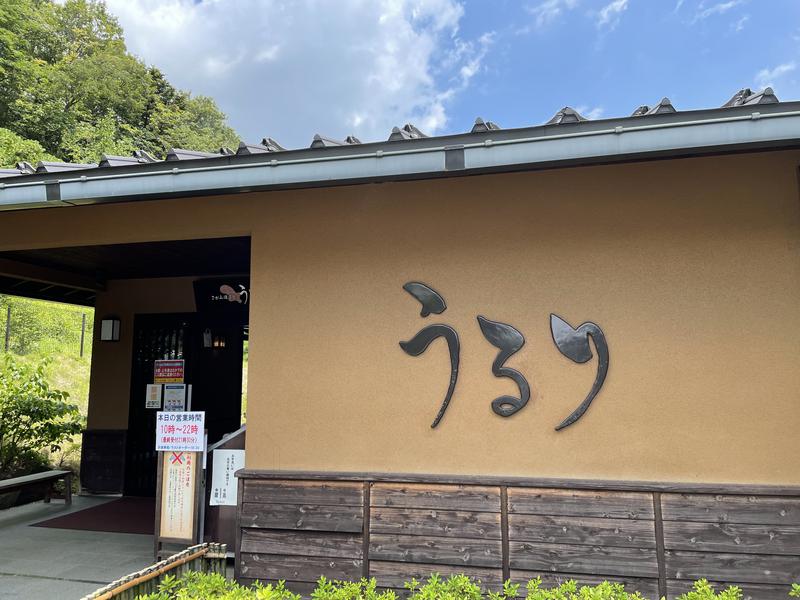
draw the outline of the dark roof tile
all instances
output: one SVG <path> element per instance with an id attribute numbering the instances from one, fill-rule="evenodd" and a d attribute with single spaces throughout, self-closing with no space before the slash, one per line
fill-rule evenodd
<path id="1" fill-rule="evenodd" d="M 76 170 L 95 168 L 99 165 L 92 163 L 69 163 L 57 162 L 41 161 L 37 163 L 36 172 L 39 173 L 55 173 Z"/>
<path id="2" fill-rule="evenodd" d="M 360 140 L 354 136 L 348 136 L 342 141 L 326 137 L 319 134 L 315 134 L 312 142 L 310 148 L 317 148 L 341 146 L 360 144 Z"/>
<path id="3" fill-rule="evenodd" d="M 402 128 L 394 127 L 387 141 L 396 141 L 414 139 L 429 137 L 411 123 L 407 123 Z"/>
<path id="4" fill-rule="evenodd" d="M 140 150 L 135 150 L 131 156 L 118 156 L 102 154 L 99 166 L 102 167 L 106 167 L 127 166 L 141 164 L 146 164 L 156 162 L 156 159 L 144 151 Z"/>
<path id="5" fill-rule="evenodd" d="M 245 142 L 240 142 L 239 146 L 236 152 L 239 155 L 249 155 L 284 151 L 285 149 L 272 138 L 267 137 L 262 140 L 261 144 L 248 144 Z"/>
<path id="6" fill-rule="evenodd" d="M 220 153 L 212 153 L 185 149 L 171 148 L 166 155 L 166 161 L 191 160 L 196 159 L 218 157 Z"/>
<path id="7" fill-rule="evenodd" d="M 741 89 L 728 100 L 722 107 L 725 108 L 745 105 L 770 104 L 780 102 L 771 87 L 767 87 L 763 90 L 755 92 L 748 88 Z"/>
<path id="8" fill-rule="evenodd" d="M 558 111 L 546 124 L 548 125 L 557 124 L 575 123 L 588 120 L 577 112 L 577 111 L 567 106 Z"/>
<path id="9" fill-rule="evenodd" d="M 654 106 L 650 107 L 647 105 L 643 105 L 639 107 L 632 113 L 632 117 L 657 114 L 673 113 L 677 112 L 668 97 L 665 97 Z"/>
<path id="10" fill-rule="evenodd" d="M 481 117 L 477 117 L 471 131 L 473 133 L 485 132 L 495 130 L 501 129 L 501 127 L 495 123 L 491 121 L 484 121 Z"/>

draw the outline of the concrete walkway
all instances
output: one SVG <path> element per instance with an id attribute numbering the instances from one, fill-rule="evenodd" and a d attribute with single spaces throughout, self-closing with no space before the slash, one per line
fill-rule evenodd
<path id="1" fill-rule="evenodd" d="M 114 580 L 143 568 L 153 563 L 153 537 L 148 535 L 110 533 L 36 527 L 30 525 L 47 519 L 94 506 L 112 500 L 106 498 L 74 497 L 72 507 L 66 508 L 61 500 L 53 500 L 51 504 L 37 503 L 0 511 L 0 600 L 76 600 Z"/>

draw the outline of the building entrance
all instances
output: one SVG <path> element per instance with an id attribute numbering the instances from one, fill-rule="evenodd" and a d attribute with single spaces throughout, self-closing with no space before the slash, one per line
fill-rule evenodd
<path id="1" fill-rule="evenodd" d="M 216 442 L 225 434 L 237 430 L 241 423 L 242 381 L 242 364 L 245 329 L 238 318 L 212 317 L 197 313 L 139 315 L 135 317 L 128 432 L 126 446 L 124 494 L 135 496 L 154 496 L 156 491 L 156 466 L 157 454 L 154 448 L 156 409 L 146 407 L 145 401 L 147 384 L 154 381 L 154 361 L 161 359 L 181 359 L 185 361 L 184 382 L 191 385 L 191 409 L 205 411 L 209 445 Z"/>

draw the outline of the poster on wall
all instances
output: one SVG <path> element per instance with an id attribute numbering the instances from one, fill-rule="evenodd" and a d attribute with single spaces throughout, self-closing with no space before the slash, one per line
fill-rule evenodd
<path id="1" fill-rule="evenodd" d="M 184 412 L 176 412 L 158 411 L 156 419 L 156 451 L 183 452 L 205 452 L 204 411 Z"/>
<path id="2" fill-rule="evenodd" d="M 147 384 L 146 395 L 146 402 L 145 407 L 149 409 L 161 409 L 161 398 L 162 384 Z"/>
<path id="3" fill-rule="evenodd" d="M 185 361 L 181 359 L 179 360 L 156 360 L 154 363 L 154 383 L 184 383 Z"/>
<path id="4" fill-rule="evenodd" d="M 164 384 L 164 411 L 186 411 L 186 384 Z"/>
<path id="5" fill-rule="evenodd" d="M 163 540 L 184 541 L 191 543 L 195 541 L 196 518 L 197 504 L 196 500 L 198 477 L 199 454 L 192 452 L 163 452 L 161 456 L 161 473 L 159 527 L 159 538 Z"/>
<path id="6" fill-rule="evenodd" d="M 212 481 L 210 499 L 210 506 L 236 506 L 238 491 L 237 481 L 234 475 L 237 470 L 244 468 L 245 464 L 245 450 L 225 450 L 219 449 L 212 452 Z"/>

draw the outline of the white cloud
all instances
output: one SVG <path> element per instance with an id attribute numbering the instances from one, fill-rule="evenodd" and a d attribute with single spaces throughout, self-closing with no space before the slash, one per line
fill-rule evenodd
<path id="1" fill-rule="evenodd" d="M 736 33 L 740 32 L 744 29 L 746 22 L 750 19 L 750 15 L 744 15 L 731 25 L 731 29 Z"/>
<path id="2" fill-rule="evenodd" d="M 719 2 L 708 7 L 704 1 L 700 3 L 692 21 L 694 23 L 715 15 L 723 14 L 735 7 L 742 4 L 744 0 L 728 0 L 723 2 Z"/>
<path id="3" fill-rule="evenodd" d="M 352 133 L 365 141 L 387 139 L 392 126 L 412 122 L 428 133 L 440 131 L 448 124 L 448 103 L 467 88 L 482 69 L 493 38 L 490 33 L 475 39 L 464 39 L 458 32 L 464 9 L 458 0 L 338 0 L 334 2 L 301 2 L 282 0 L 106 0 L 111 12 L 119 17 L 129 49 L 150 64 L 158 66 L 176 86 L 214 97 L 243 137 L 254 142 L 267 135 L 292 148 L 309 145 L 314 132 L 340 138 Z"/>
<path id="4" fill-rule="evenodd" d="M 596 25 L 599 29 L 606 28 L 609 30 L 613 30 L 619 23 L 622 13 L 628 8 L 628 0 L 613 0 L 599 11 L 597 15 Z"/>
<path id="5" fill-rule="evenodd" d="M 797 65 L 794 61 L 781 64 L 771 69 L 765 68 L 758 72 L 755 78 L 758 88 L 774 87 L 774 81 L 778 80 L 784 75 L 795 70 Z"/>
<path id="6" fill-rule="evenodd" d="M 586 118 L 591 120 L 603 118 L 602 117 L 604 113 L 604 108 L 599 106 L 590 109 L 587 105 L 580 105 L 574 109 L 582 116 Z"/>
<path id="7" fill-rule="evenodd" d="M 539 29 L 546 27 L 552 23 L 566 11 L 574 9 L 577 5 L 577 0 L 546 0 L 535 6 L 529 6 L 525 9 L 533 16 L 534 26 Z"/>

